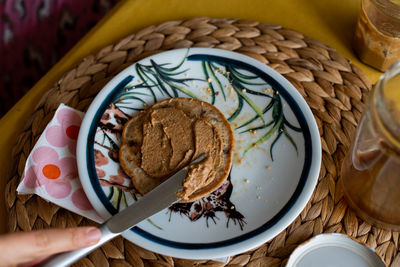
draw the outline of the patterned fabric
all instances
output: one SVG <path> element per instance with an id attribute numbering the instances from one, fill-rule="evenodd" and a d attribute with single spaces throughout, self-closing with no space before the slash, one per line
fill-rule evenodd
<path id="1" fill-rule="evenodd" d="M 0 60 L 1 64 L 0 71 L 0 117 L 49 70 L 71 47 L 91 29 L 118 0 L 4 0 L 0 0 Z"/>

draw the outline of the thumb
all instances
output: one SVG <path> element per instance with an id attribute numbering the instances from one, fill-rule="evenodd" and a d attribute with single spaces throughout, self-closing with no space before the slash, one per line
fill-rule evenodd
<path id="1" fill-rule="evenodd" d="M 53 229 L 30 232 L 23 232 L 10 234 L 0 237 L 0 262 L 6 265 L 15 265 L 26 262 L 33 261 L 36 259 L 43 258 L 57 253 L 86 247 L 97 243 L 101 236 L 100 230 L 95 227 L 76 227 L 78 228 L 60 229 Z"/>

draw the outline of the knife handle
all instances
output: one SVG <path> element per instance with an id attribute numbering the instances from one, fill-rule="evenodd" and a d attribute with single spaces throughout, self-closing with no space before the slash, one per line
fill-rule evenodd
<path id="1" fill-rule="evenodd" d="M 104 223 L 98 227 L 101 232 L 101 238 L 97 244 L 84 248 L 67 252 L 56 254 L 50 257 L 38 265 L 44 267 L 55 267 L 53 266 L 61 267 L 65 267 L 69 266 L 102 245 L 108 241 L 121 234 L 119 233 L 112 233 Z"/>

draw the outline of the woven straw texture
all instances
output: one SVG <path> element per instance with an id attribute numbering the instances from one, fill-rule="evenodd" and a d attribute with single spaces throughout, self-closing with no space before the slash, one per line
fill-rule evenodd
<path id="1" fill-rule="evenodd" d="M 9 210 L 9 231 L 26 231 L 51 227 L 65 227 L 94 224 L 87 220 L 49 203 L 36 196 L 17 196 L 16 189 L 21 177 L 26 159 L 34 145 L 61 102 L 80 110 L 85 111 L 98 91 L 117 73 L 137 60 L 168 49 L 188 47 L 212 47 L 236 51 L 250 56 L 268 65 L 285 76 L 298 90 L 312 109 L 320 131 L 323 154 L 321 170 L 318 184 L 311 199 L 299 217 L 285 230 L 269 242 L 251 251 L 232 257 L 228 264 L 206 260 L 198 261 L 182 260 L 161 255 L 145 250 L 121 238 L 116 238 L 77 263 L 76 266 L 251 266 L 285 266 L 288 257 L 297 245 L 317 234 L 323 233 L 342 232 L 358 240 L 375 249 L 377 253 L 390 266 L 400 266 L 399 242 L 399 233 L 376 228 L 361 220 L 348 208 L 338 183 L 341 164 L 363 110 L 363 104 L 372 85 L 361 71 L 333 49 L 324 44 L 306 37 L 300 33 L 275 25 L 231 19 L 196 18 L 184 21 L 173 21 L 146 28 L 104 48 L 96 54 L 86 58 L 78 65 L 63 75 L 53 88 L 49 89 L 35 109 L 18 139 L 13 151 L 14 166 L 6 188 L 6 203 Z"/>

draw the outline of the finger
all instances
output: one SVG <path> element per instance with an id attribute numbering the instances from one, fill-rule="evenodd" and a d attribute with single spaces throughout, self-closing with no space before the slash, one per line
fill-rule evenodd
<path id="1" fill-rule="evenodd" d="M 36 266 L 43 261 L 48 258 L 50 257 L 48 256 L 43 257 L 37 258 L 28 262 L 26 262 L 16 265 L 19 267 L 31 267 Z"/>
<path id="2" fill-rule="evenodd" d="M 0 237 L 0 262 L 4 263 L 8 262 L 10 266 L 30 261 L 55 254 L 61 252 L 77 249 L 89 246 L 97 243 L 101 236 L 101 231 L 94 227 L 76 227 L 78 228 L 41 230 L 40 231 L 15 233 Z"/>

